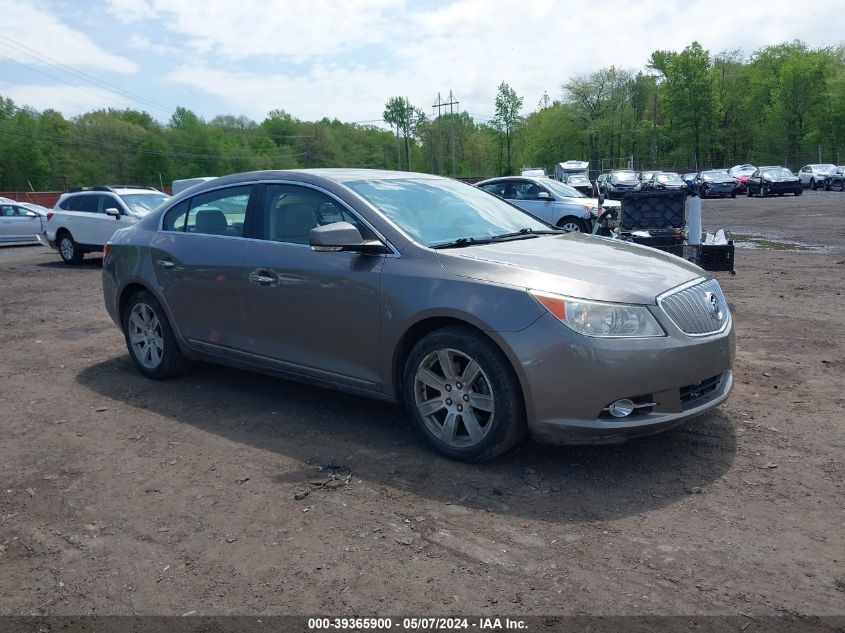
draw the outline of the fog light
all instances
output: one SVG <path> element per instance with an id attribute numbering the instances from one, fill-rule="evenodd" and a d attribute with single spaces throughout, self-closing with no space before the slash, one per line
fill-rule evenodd
<path id="1" fill-rule="evenodd" d="M 625 417 L 631 414 L 634 409 L 634 404 L 632 400 L 628 399 L 621 399 L 611 403 L 608 407 L 608 412 L 613 416 L 619 418 Z"/>

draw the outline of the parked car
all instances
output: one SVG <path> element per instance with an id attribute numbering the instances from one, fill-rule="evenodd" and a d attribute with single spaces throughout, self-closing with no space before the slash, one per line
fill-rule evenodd
<path id="1" fill-rule="evenodd" d="M 782 196 L 787 192 L 797 196 L 803 194 L 803 186 L 799 178 L 794 175 L 790 170 L 780 166 L 764 166 L 757 169 L 747 181 L 747 196 L 751 197 L 756 194 L 765 197 L 774 194 Z"/>
<path id="2" fill-rule="evenodd" d="M 21 242 L 38 241 L 37 235 L 45 230 L 47 210 L 42 207 L 28 203 L 19 202 L 6 198 L 0 198 L 0 242 Z"/>
<path id="3" fill-rule="evenodd" d="M 609 171 L 598 175 L 594 183 L 594 194 L 597 198 L 597 196 L 604 191 L 604 184 L 606 180 L 609 175 Z"/>
<path id="4" fill-rule="evenodd" d="M 427 174 L 345 169 L 255 172 L 226 176 L 182 193 L 134 225 L 115 233 L 105 252 L 102 277 L 106 310 L 124 334 L 129 354 L 140 373 L 161 380 L 184 372 L 194 359 L 252 369 L 390 401 L 402 401 L 419 433 L 437 450 L 451 458 L 470 461 L 486 460 L 515 446 L 528 430 L 537 440 L 553 443 L 612 443 L 673 428 L 725 401 L 731 389 L 735 344 L 730 312 L 718 282 L 689 262 L 649 248 L 592 236 L 564 233 L 502 199 L 458 181 Z"/>
<path id="5" fill-rule="evenodd" d="M 169 198 L 166 194 L 149 187 L 111 186 L 74 189 L 62 195 L 50 213 L 44 233 L 39 239 L 58 250 L 63 260 L 70 264 L 77 264 L 82 261 L 85 253 L 100 251 L 115 231 L 136 223 Z"/>
<path id="6" fill-rule="evenodd" d="M 739 164 L 741 165 L 736 165 L 728 170 L 728 174 L 734 178 L 738 182 L 737 193 L 746 193 L 746 184 L 750 176 L 756 171 L 757 167 L 751 164 Z"/>
<path id="7" fill-rule="evenodd" d="M 592 197 L 593 193 L 593 185 L 586 174 L 564 174 L 562 182 L 564 183 L 588 197 Z"/>
<path id="8" fill-rule="evenodd" d="M 810 164 L 802 167 L 798 172 L 798 176 L 802 184 L 805 188 L 809 188 L 813 190 L 826 187 L 826 182 L 831 176 L 837 167 L 832 164 Z"/>
<path id="9" fill-rule="evenodd" d="M 475 186 L 506 200 L 541 219 L 568 232 L 590 232 L 598 212 L 599 204 L 597 199 L 587 197 L 568 185 L 552 179 L 542 178 L 502 177 L 479 182 Z M 609 208 L 621 208 L 620 202 L 606 201 L 604 207 Z"/>
<path id="10" fill-rule="evenodd" d="M 638 176 L 641 182 L 650 181 L 654 175 L 659 172 L 656 170 L 651 170 L 649 171 L 643 171 L 639 172 Z"/>
<path id="11" fill-rule="evenodd" d="M 702 198 L 711 197 L 724 197 L 729 196 L 735 199 L 737 192 L 737 181 L 724 170 L 708 170 L 698 173 L 693 183 L 692 192 Z"/>
<path id="12" fill-rule="evenodd" d="M 828 191 L 834 190 L 845 191 L 845 165 L 841 166 L 837 166 L 833 173 L 825 182 L 825 189 Z"/>
<path id="13" fill-rule="evenodd" d="M 689 192 L 689 188 L 685 181 L 676 172 L 652 172 L 650 179 L 642 181 L 642 189 L 650 191 L 681 191 L 687 195 Z"/>
<path id="14" fill-rule="evenodd" d="M 639 178 L 636 172 L 628 170 L 617 170 L 611 172 L 603 182 L 602 188 L 605 198 L 609 199 L 620 200 L 626 193 L 630 193 L 638 190 L 640 182 Z"/>
<path id="15" fill-rule="evenodd" d="M 699 172 L 691 172 L 682 174 L 682 179 L 687 185 L 689 190 L 691 191 L 693 190 L 693 186 L 695 179 Z"/>

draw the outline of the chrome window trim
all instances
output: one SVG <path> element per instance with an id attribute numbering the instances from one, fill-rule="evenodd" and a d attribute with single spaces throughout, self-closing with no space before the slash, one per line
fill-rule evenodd
<path id="1" fill-rule="evenodd" d="M 298 186 L 309 188 L 324 194 L 335 200 L 352 215 L 377 236 L 389 249 L 391 253 L 383 255 L 386 257 L 401 258 L 399 251 L 369 222 L 336 195 L 317 185 L 294 180 L 262 179 L 251 181 L 225 184 L 210 188 L 181 199 L 164 209 L 160 214 L 156 232 L 170 234 L 175 233 L 185 235 L 219 238 L 237 240 L 245 240 L 262 243 L 272 243 L 290 246 L 310 248 L 309 244 L 302 244 L 239 236 L 228 236 L 200 233 L 190 233 L 183 231 L 164 231 L 163 226 L 164 216 L 173 208 L 179 204 L 194 197 L 222 189 L 246 186 L 276 184 Z"/>

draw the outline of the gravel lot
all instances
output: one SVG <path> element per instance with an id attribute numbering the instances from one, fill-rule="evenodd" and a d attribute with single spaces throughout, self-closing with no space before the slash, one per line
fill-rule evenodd
<path id="1" fill-rule="evenodd" d="M 418 441 L 399 407 L 239 371 L 203 365 L 181 379 L 160 383 L 146 380 L 132 367 L 121 336 L 103 309 L 100 287 L 101 260 L 89 256 L 81 267 L 66 267 L 55 253 L 39 246 L 0 248 L 0 614 L 416 614 L 661 614 L 832 615 L 845 613 L 845 498 L 843 492 L 845 353 L 845 194 L 808 192 L 800 198 L 704 201 L 704 225 L 825 247 L 818 250 L 738 250 L 736 276 L 718 275 L 732 306 L 738 337 L 735 392 L 721 409 L 675 431 L 620 446 L 551 448 L 529 443 L 490 463 L 466 466 L 437 457 Z M 347 465 L 332 489 L 309 484 L 327 480 L 324 464 Z"/>

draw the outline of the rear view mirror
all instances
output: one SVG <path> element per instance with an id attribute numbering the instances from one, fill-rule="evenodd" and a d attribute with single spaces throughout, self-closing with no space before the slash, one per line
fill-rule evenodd
<path id="1" fill-rule="evenodd" d="M 309 244 L 314 251 L 323 252 L 350 251 L 373 254 L 382 254 L 390 251 L 379 241 L 365 242 L 359 230 L 353 225 L 347 222 L 337 222 L 316 227 L 309 231 Z"/>
<path id="2" fill-rule="evenodd" d="M 120 213 L 119 209 L 115 208 L 111 207 L 113 208 L 107 208 L 105 211 L 106 215 L 117 218 L 119 218 L 121 214 Z"/>

